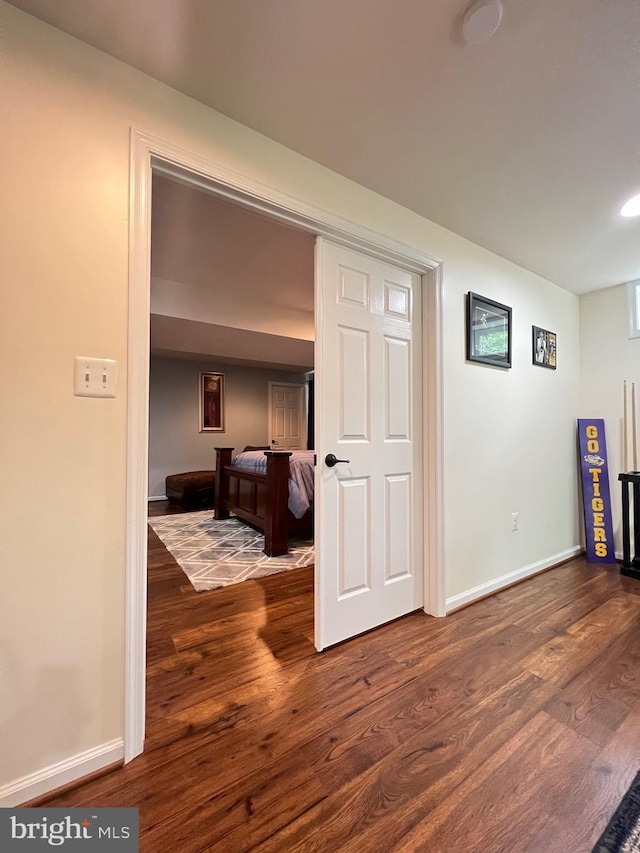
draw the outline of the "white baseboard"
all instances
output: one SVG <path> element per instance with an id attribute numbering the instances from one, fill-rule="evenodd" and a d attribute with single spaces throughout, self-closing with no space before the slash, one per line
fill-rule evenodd
<path id="1" fill-rule="evenodd" d="M 580 554 L 584 549 L 579 546 L 575 546 L 567 550 L 494 579 L 446 599 L 446 612 L 456 609 L 513 584 L 518 581 L 526 578 Z"/>
<path id="2" fill-rule="evenodd" d="M 124 756 L 124 743 L 121 737 L 24 777 L 0 788 L 0 808 L 15 807 L 70 783 L 114 763 L 122 760 Z"/>
<path id="3" fill-rule="evenodd" d="M 155 501 L 168 500 L 167 496 L 165 495 L 160 495 L 158 496 L 148 496 L 148 501 Z"/>

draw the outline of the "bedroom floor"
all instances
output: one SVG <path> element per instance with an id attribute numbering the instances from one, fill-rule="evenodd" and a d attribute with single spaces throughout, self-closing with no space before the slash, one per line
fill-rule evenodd
<path id="1" fill-rule="evenodd" d="M 590 566 L 579 558 L 439 621 L 417 613 L 318 655 L 313 648 L 313 569 L 303 568 L 210 592 L 196 593 L 152 532 L 149 539 L 148 719 L 145 754 L 126 766 L 53 798 L 46 805 L 139 806 L 142 853 L 235 851 L 410 851 L 482 853 L 589 852 L 640 765 L 640 584 L 612 569 Z"/>

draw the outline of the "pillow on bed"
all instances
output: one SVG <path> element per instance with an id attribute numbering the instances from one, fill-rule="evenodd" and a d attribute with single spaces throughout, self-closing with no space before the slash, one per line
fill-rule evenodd
<path id="1" fill-rule="evenodd" d="M 271 446 L 255 446 L 247 445 L 249 446 L 245 446 L 243 452 L 257 451 L 264 450 L 269 450 Z"/>

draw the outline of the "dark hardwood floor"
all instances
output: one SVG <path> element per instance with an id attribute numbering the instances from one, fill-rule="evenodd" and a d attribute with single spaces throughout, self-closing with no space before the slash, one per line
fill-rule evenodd
<path id="1" fill-rule="evenodd" d="M 464 853 L 582 853 L 590 850 L 640 766 L 640 584 L 610 568 L 593 567 L 579 558 L 438 621 L 417 613 L 319 655 L 313 648 L 313 569 L 300 569 L 212 592 L 196 593 L 153 533 L 149 532 L 148 715 L 146 753 L 123 768 L 53 798 L 46 805 L 139 806 L 142 849 L 145 853 L 215 851 L 322 851 Z"/>

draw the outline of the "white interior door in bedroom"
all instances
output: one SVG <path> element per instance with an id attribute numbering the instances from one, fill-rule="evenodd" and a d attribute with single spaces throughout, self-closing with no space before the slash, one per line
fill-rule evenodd
<path id="1" fill-rule="evenodd" d="M 269 429 L 270 443 L 276 450 L 306 450 L 306 390 L 304 385 L 270 382 L 269 387 Z"/>
<path id="2" fill-rule="evenodd" d="M 420 276 L 318 237 L 316 243 L 316 443 L 318 465 L 316 511 L 316 647 L 322 649 L 415 610 L 423 606 L 422 357 L 422 305 Z"/>

